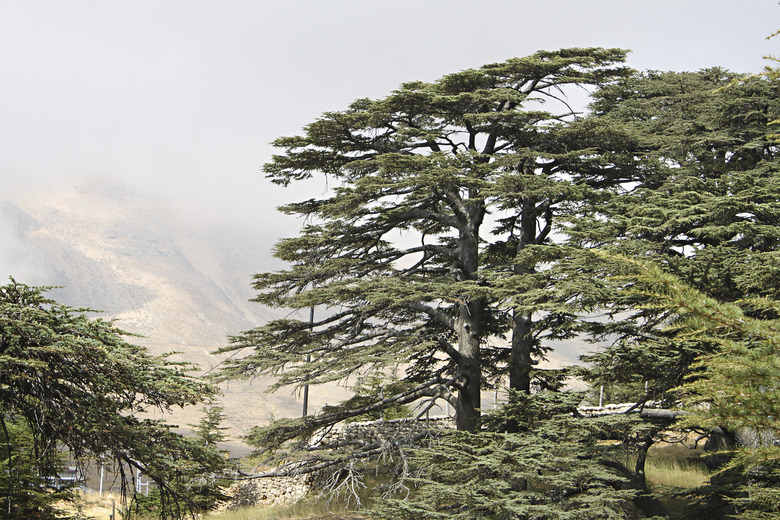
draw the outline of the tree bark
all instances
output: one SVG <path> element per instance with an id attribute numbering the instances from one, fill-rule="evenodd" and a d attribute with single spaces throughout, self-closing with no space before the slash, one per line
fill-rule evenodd
<path id="1" fill-rule="evenodd" d="M 481 307 L 479 303 L 462 304 L 455 324 L 458 337 L 458 345 L 461 356 L 459 363 L 460 378 L 463 382 L 458 388 L 458 397 L 455 407 L 455 420 L 457 429 L 470 432 L 478 430 L 480 426 L 480 418 L 481 398 L 480 394 L 482 377 L 481 369 L 480 335 Z"/>
<path id="2" fill-rule="evenodd" d="M 654 442 L 652 435 L 648 435 L 644 440 L 638 451 L 634 474 L 632 478 L 632 483 L 635 488 L 646 490 L 647 488 L 645 468 L 648 450 Z M 652 434 L 655 435 L 656 431 Z"/>
<path id="3" fill-rule="evenodd" d="M 464 299 L 460 304 L 454 326 L 457 337 L 460 358 L 458 362 L 458 380 L 463 383 L 458 385 L 458 396 L 455 406 L 455 422 L 458 430 L 473 432 L 480 428 L 481 401 L 480 396 L 482 380 L 481 352 L 482 326 L 485 302 L 478 298 L 470 299 L 468 295 L 464 295 Z M 485 212 L 485 201 L 477 195 L 470 193 L 470 198 L 464 201 L 456 194 L 451 198 L 458 202 L 453 209 L 459 216 L 460 224 L 457 250 L 458 261 L 453 270 L 453 275 L 456 280 L 463 281 L 476 280 L 478 276 L 480 244 L 479 231 Z"/>
<path id="4" fill-rule="evenodd" d="M 515 310 L 513 320 L 512 340 L 509 367 L 510 388 L 530 394 L 531 380 L 531 371 L 535 363 L 532 357 L 533 349 L 533 336 L 532 332 L 533 322 L 531 313 Z M 524 197 L 521 208 L 520 225 L 520 238 L 517 248 L 518 254 L 528 246 L 537 242 L 537 223 L 538 219 L 536 201 L 532 198 Z M 533 270 L 525 266 L 517 264 L 513 266 L 513 274 L 520 275 L 532 274 Z"/>
<path id="5" fill-rule="evenodd" d="M 509 364 L 509 387 L 515 390 L 530 393 L 531 381 L 531 370 L 534 363 L 532 357 L 532 321 L 530 313 L 514 311 L 511 353 Z"/>

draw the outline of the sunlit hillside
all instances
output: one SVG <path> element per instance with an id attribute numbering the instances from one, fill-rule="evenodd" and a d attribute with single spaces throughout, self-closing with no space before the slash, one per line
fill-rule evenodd
<path id="1" fill-rule="evenodd" d="M 288 311 L 272 310 L 249 301 L 254 295 L 251 283 L 252 273 L 275 268 L 270 252 L 273 244 L 264 242 L 262 230 L 215 227 L 201 221 L 193 222 L 159 203 L 130 194 L 120 187 L 92 185 L 55 191 L 30 193 L 13 201 L 0 201 L 0 227 L 6 236 L 0 262 L 3 276 L 13 276 L 18 282 L 59 286 L 48 294 L 62 303 L 104 311 L 101 317 L 115 320 L 120 328 L 141 336 L 130 338 L 132 342 L 146 346 L 155 354 L 177 351 L 176 359 L 196 363 L 205 371 L 216 369 L 223 358 L 210 353 L 226 344 L 228 337 L 274 318 L 288 315 Z M 219 403 L 225 407 L 227 432 L 233 440 L 252 426 L 266 423 L 272 418 L 298 415 L 301 408 L 300 399 L 289 391 L 267 394 L 268 378 L 250 381 L 238 381 L 223 385 L 224 394 Z M 344 389 L 330 388 L 312 392 L 310 400 L 312 410 L 345 396 Z M 181 426 L 197 423 L 201 415 L 200 407 L 177 412 L 168 420 Z"/>

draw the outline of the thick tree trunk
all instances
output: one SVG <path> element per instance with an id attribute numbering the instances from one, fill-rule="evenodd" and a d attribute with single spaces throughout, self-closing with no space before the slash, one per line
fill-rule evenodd
<path id="1" fill-rule="evenodd" d="M 531 312 L 514 311 L 510 359 L 509 364 L 509 387 L 515 390 L 530 393 L 531 381 L 531 371 L 535 363 L 532 356 L 534 343 L 532 331 L 533 325 Z M 520 223 L 520 238 L 517 248 L 518 254 L 529 245 L 536 243 L 539 238 L 537 234 L 537 226 L 538 218 L 537 203 L 535 199 L 526 197 L 522 201 Z M 533 269 L 522 265 L 514 265 L 513 272 L 517 275 L 524 275 L 533 273 Z"/>
<path id="2" fill-rule="evenodd" d="M 513 326 L 511 350 L 509 365 L 509 387 L 515 390 L 530 393 L 531 379 L 531 372 L 534 362 L 532 358 L 532 350 L 533 342 L 532 333 L 532 322 L 530 313 L 526 313 L 515 311 L 513 319 Z"/>
<path id="3" fill-rule="evenodd" d="M 455 325 L 458 336 L 458 345 L 461 356 L 459 367 L 461 384 L 458 390 L 458 397 L 455 409 L 456 414 L 455 418 L 457 430 L 476 431 L 480 426 L 480 415 L 481 401 L 480 397 L 482 373 L 481 369 L 480 334 L 481 306 L 478 302 L 461 305 L 458 318 Z"/>
<path id="4" fill-rule="evenodd" d="M 458 365 L 458 396 L 455 408 L 456 415 L 455 420 L 457 429 L 464 431 L 477 431 L 480 427 L 481 401 L 480 396 L 482 380 L 481 349 L 482 322 L 485 303 L 479 299 L 469 300 L 467 295 L 460 305 L 454 327 L 457 335 L 459 356 Z M 476 280 L 478 275 L 480 243 L 479 231 L 485 211 L 484 200 L 478 197 L 470 200 L 458 208 L 463 218 L 459 233 L 457 252 L 459 261 L 453 267 L 453 275 L 459 281 Z"/>

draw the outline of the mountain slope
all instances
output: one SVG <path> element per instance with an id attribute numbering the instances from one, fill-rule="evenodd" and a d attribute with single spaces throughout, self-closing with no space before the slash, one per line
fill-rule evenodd
<path id="1" fill-rule="evenodd" d="M 36 275 L 47 283 L 64 286 L 52 294 L 65 303 L 99 309 L 118 319 L 123 328 L 146 337 L 150 342 L 215 345 L 224 343 L 225 337 L 272 317 L 269 311 L 248 301 L 251 296 L 250 278 L 252 271 L 263 270 L 261 244 L 246 245 L 252 238 L 221 229 L 202 230 L 189 228 L 174 215 L 146 200 L 123 195 L 115 189 L 103 189 L 91 187 L 36 194 L 19 201 L 16 205 L 6 204 L 5 213 L 11 216 L 26 251 L 34 254 Z"/>
<path id="2" fill-rule="evenodd" d="M 93 185 L 31 194 L 0 203 L 1 230 L 4 236 L 0 267 L 20 282 L 61 286 L 51 291 L 50 296 L 62 303 L 104 311 L 103 317 L 116 319 L 118 327 L 142 337 L 131 338 L 132 342 L 146 346 L 155 354 L 172 351 L 182 352 L 176 358 L 197 363 L 207 371 L 222 360 L 209 353 L 227 343 L 227 336 L 253 327 L 275 317 L 286 316 L 287 311 L 271 310 L 249 301 L 253 294 L 251 274 L 272 268 L 270 245 L 248 230 L 194 225 L 161 205 L 147 199 L 130 195 L 120 187 Z M 233 436 L 274 417 L 293 416 L 301 412 L 298 399 L 284 392 L 275 395 L 263 394 L 269 380 L 260 378 L 252 382 L 235 382 L 225 386 L 223 401 Z M 338 400 L 344 393 L 340 388 L 312 394 L 311 407 Z M 173 417 L 172 422 L 184 425 L 198 422 L 201 410 L 188 410 Z"/>

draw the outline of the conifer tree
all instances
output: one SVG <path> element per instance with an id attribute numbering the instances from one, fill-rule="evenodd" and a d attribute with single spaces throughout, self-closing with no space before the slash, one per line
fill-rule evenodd
<path id="1" fill-rule="evenodd" d="M 747 297 L 775 296 L 779 293 L 776 272 L 777 250 L 780 240 L 780 180 L 777 143 L 772 139 L 769 123 L 780 115 L 780 83 L 757 77 L 732 86 L 735 75 L 717 68 L 694 73 L 645 73 L 600 90 L 595 96 L 592 118 L 583 124 L 610 128 L 610 133 L 623 136 L 602 153 L 604 167 L 624 170 L 623 178 L 631 178 L 598 205 L 592 205 L 588 218 L 580 213 L 566 230 L 576 244 L 607 249 L 629 256 L 651 259 L 692 286 L 721 301 L 734 302 Z M 568 266 L 587 277 L 588 286 L 579 297 L 597 306 L 600 300 L 613 319 L 591 322 L 592 332 L 599 337 L 617 338 L 612 347 L 588 359 L 597 366 L 592 375 L 605 383 L 636 383 L 639 400 L 676 400 L 668 391 L 680 385 L 697 356 L 713 352 L 718 346 L 701 339 L 682 341 L 662 330 L 669 311 L 644 308 L 641 296 L 611 291 L 604 275 L 620 273 L 623 265 L 592 259 L 592 269 L 584 269 L 581 257 Z"/>
<path id="2" fill-rule="evenodd" d="M 701 492 L 725 496 L 734 506 L 737 518 L 750 519 L 776 518 L 780 510 L 780 482 L 777 477 L 780 466 L 780 447 L 777 443 L 780 433 L 780 402 L 777 382 L 780 377 L 780 302 L 774 298 L 760 297 L 731 302 L 719 301 L 651 263 L 624 258 L 618 260 L 630 266 L 631 273 L 623 279 L 632 281 L 625 291 L 641 294 L 648 306 L 672 313 L 675 319 L 668 322 L 670 332 L 681 341 L 705 340 L 718 346 L 716 352 L 698 357 L 692 367 L 692 375 L 679 390 L 683 406 L 688 412 L 680 425 L 719 432 L 741 432 L 742 437 L 751 439 L 752 443 L 733 446 L 727 466 L 719 470 L 729 478 L 719 478 L 719 485 Z"/>
<path id="3" fill-rule="evenodd" d="M 224 407 L 220 406 L 212 405 L 203 409 L 204 415 L 197 425 L 190 425 L 194 430 L 195 436 L 205 445 L 214 447 L 218 444 L 227 440 L 227 436 L 224 432 L 229 428 L 221 426 L 222 422 L 227 418 L 224 412 Z"/>
<path id="4" fill-rule="evenodd" d="M 85 465 L 90 458 L 104 456 L 118 464 L 123 489 L 137 469 L 156 484 L 162 499 L 159 517 L 179 518 L 196 509 L 189 499 L 188 486 L 199 474 L 218 471 L 224 466 L 224 459 L 214 451 L 206 449 L 194 439 L 183 437 L 162 421 L 142 418 L 137 414 L 149 410 L 167 411 L 173 407 L 199 403 L 215 393 L 215 387 L 188 375 L 188 365 L 149 355 L 144 348 L 125 342 L 122 331 L 109 322 L 88 317 L 86 309 L 76 309 L 59 304 L 45 296 L 46 288 L 28 286 L 12 281 L 0 289 L 0 464 L 0 518 L 61 518 L 63 514 L 53 501 L 72 498 L 72 488 L 50 493 L 62 464 L 61 451 L 67 448 L 69 457 Z"/>
<path id="5" fill-rule="evenodd" d="M 760 76 L 736 83 L 735 75 L 717 68 L 694 73 L 643 73 L 596 92 L 592 117 L 582 122 L 583 128 L 609 128 L 608 135 L 623 136 L 601 150 L 602 162 L 590 161 L 591 166 L 623 170 L 622 178 L 629 179 L 586 213 L 580 212 L 567 229 L 575 245 L 611 251 L 633 258 L 649 259 L 702 294 L 739 309 L 751 318 L 768 316 L 749 302 L 759 298 L 778 298 L 777 263 L 780 240 L 780 180 L 777 145 L 769 125 L 780 113 L 777 80 Z M 677 309 L 652 304 L 653 295 L 640 291 L 626 291 L 626 264 L 607 257 L 591 257 L 589 265 L 581 255 L 573 255 L 556 267 L 580 281 L 579 301 L 607 312 L 601 319 L 591 319 L 588 327 L 595 338 L 612 341 L 607 348 L 584 358 L 592 364 L 585 377 L 598 384 L 615 384 L 636 388 L 633 397 L 639 407 L 648 402 L 672 406 L 680 400 L 682 384 L 701 367 L 701 360 L 718 359 L 723 353 L 723 341 L 712 335 L 678 335 L 668 326 L 680 319 Z M 734 430 L 726 428 L 715 431 L 733 446 L 737 441 Z"/>
<path id="6" fill-rule="evenodd" d="M 576 301 L 581 309 L 606 309 L 611 321 L 585 317 L 585 325 L 597 338 L 618 337 L 616 343 L 588 358 L 594 366 L 580 372 L 593 381 L 635 386 L 638 412 L 648 401 L 674 406 L 687 391 L 691 404 L 706 404 L 711 413 L 694 415 L 684 424 L 703 432 L 711 425 L 727 430 L 748 426 L 767 435 L 774 430 L 774 354 L 768 346 L 760 349 L 758 335 L 774 334 L 777 309 L 772 299 L 777 295 L 778 198 L 777 149 L 766 124 L 778 116 L 777 85 L 760 78 L 727 89 L 735 75 L 715 69 L 698 73 L 645 73 L 603 88 L 596 93 L 593 116 L 574 122 L 556 136 L 560 139 L 579 138 L 592 145 L 599 158 L 584 156 L 576 170 L 582 175 L 592 169 L 617 182 L 606 186 L 595 196 L 575 199 L 567 231 L 573 245 L 547 269 L 557 281 L 553 296 Z M 644 482 L 647 451 L 681 412 L 663 411 L 578 419 L 576 410 L 559 421 L 550 416 L 543 434 L 525 414 L 503 426 L 504 434 L 446 437 L 434 448 L 417 451 L 419 489 L 405 502 L 392 500 L 385 505 L 386 517 L 431 518 L 450 516 L 465 518 L 502 517 L 506 518 L 633 517 L 632 506 L 648 516 L 670 516 Z M 777 486 L 773 463 L 764 449 L 736 461 L 753 472 L 723 486 L 698 493 L 733 500 L 745 518 L 769 518 L 776 514 Z M 633 265 L 615 257 L 590 254 L 589 249 L 618 250 L 629 256 L 655 259 L 663 268 L 653 272 L 654 283 L 637 284 Z M 568 492 L 564 482 L 556 481 L 555 465 L 574 468 L 589 467 L 594 477 L 609 468 L 599 481 L 582 478 L 582 489 Z M 637 457 L 633 469 L 600 448 L 610 437 Z M 686 517 L 714 518 L 718 513 L 705 505 L 686 512 Z M 669 280 L 679 280 L 670 271 L 698 289 L 667 289 Z M 524 449 L 505 452 L 500 448 L 516 436 Z M 634 492 L 611 503 L 612 492 L 630 489 Z M 587 495 L 587 510 L 567 499 Z M 544 403 L 549 397 L 539 394 L 528 397 L 528 403 Z M 554 438 L 560 449 L 535 450 Z M 513 484 L 535 476 L 534 487 Z M 452 456 L 461 449 L 468 455 L 458 459 Z M 699 378 L 680 388 L 691 374 Z M 676 296 L 659 303 L 659 294 Z"/>
<path id="7" fill-rule="evenodd" d="M 602 84 L 625 72 L 617 65 L 626 53 L 615 49 L 570 49 L 538 54 L 448 75 L 433 83 L 409 82 L 382 100 L 357 99 L 346 111 L 327 113 L 306 127 L 303 135 L 278 139 L 274 144 L 285 151 L 264 167 L 268 179 L 284 186 L 322 174 L 329 181 L 331 196 L 285 205 L 281 211 L 307 219 L 300 236 L 279 242 L 275 255 L 292 265 L 285 271 L 256 275 L 257 301 L 266 305 L 302 309 L 314 305 L 323 309 L 312 330 L 304 320 L 277 320 L 234 338 L 226 353 L 250 347 L 252 352 L 227 366 L 222 377 L 252 376 L 258 373 L 278 374 L 277 386 L 314 384 L 336 381 L 409 363 L 405 380 L 415 384 L 405 393 L 383 397 L 385 404 L 428 396 L 448 399 L 454 406 L 459 429 L 474 430 L 479 424 L 480 392 L 492 362 L 488 339 L 513 327 L 504 319 L 506 308 L 497 305 L 504 295 L 496 294 L 484 272 L 489 213 L 505 210 L 509 188 L 528 191 L 520 217 L 510 215 L 497 229 L 506 248 L 544 242 L 550 231 L 552 211 L 549 193 L 560 194 L 559 161 L 541 146 L 570 109 L 559 103 L 564 86 Z M 529 372 L 528 344 L 514 350 L 515 372 Z M 522 329 L 516 336 L 529 343 L 534 339 Z M 556 112 L 542 110 L 544 101 L 554 104 Z M 320 426 L 319 419 L 309 419 L 309 427 Z"/>

